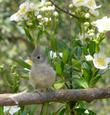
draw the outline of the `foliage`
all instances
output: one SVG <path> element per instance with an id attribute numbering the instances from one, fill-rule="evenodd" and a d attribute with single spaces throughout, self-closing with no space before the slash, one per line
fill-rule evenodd
<path id="1" fill-rule="evenodd" d="M 29 57 L 33 49 L 38 45 L 45 47 L 47 55 L 49 62 L 53 67 L 58 77 L 52 88 L 54 90 L 58 90 L 62 88 L 65 89 L 74 89 L 94 87 L 99 83 L 104 74 L 109 70 L 109 63 L 110 61 L 108 57 L 106 57 L 102 47 L 103 47 L 103 43 L 106 38 L 106 32 L 110 30 L 110 26 L 108 22 L 106 26 L 105 22 L 108 21 L 109 23 L 109 18 L 106 17 L 106 19 L 104 22 L 105 25 L 101 25 L 104 27 L 100 32 L 100 27 L 97 23 L 101 21 L 100 25 L 103 24 L 103 20 L 100 17 L 98 20 L 98 9 L 95 9 L 98 7 L 94 1 L 91 5 L 87 2 L 83 2 L 80 4 L 69 1 L 64 2 L 60 1 L 55 1 L 56 4 L 68 12 L 65 13 L 48 1 L 47 2 L 33 1 L 33 3 L 29 2 L 17 1 L 10 2 L 10 0 L 5 0 L 7 1 L 0 0 L 2 4 L 2 8 L 0 8 L 1 13 L 0 16 L 1 17 L 0 24 L 2 25 L 0 28 L 1 35 L 0 39 L 0 43 L 3 47 L 0 46 L 1 49 L 0 54 L 1 58 L 0 63 L 2 63 L 0 66 L 0 88 L 1 86 L 0 92 L 13 92 L 15 93 L 26 89 L 30 86 L 27 83 L 31 66 L 29 62 Z M 58 105 L 58 110 L 53 109 L 54 103 L 45 104 L 44 108 L 44 112 L 48 114 L 57 115 L 65 115 L 63 114 L 69 115 L 74 113 L 80 115 L 95 115 L 95 113 L 89 110 L 87 102 L 69 102 Z M 34 114 L 39 111 L 40 106 L 36 105 L 32 105 L 30 106 L 21 106 L 16 114 Z M 0 107 L 0 113 L 2 114 L 4 108 Z M 11 113 L 9 112 L 14 109 L 8 109 L 7 113 Z M 98 2 L 101 4 L 101 1 Z"/>

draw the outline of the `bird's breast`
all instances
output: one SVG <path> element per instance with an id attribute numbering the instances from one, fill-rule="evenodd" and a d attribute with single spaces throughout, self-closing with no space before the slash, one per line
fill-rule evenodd
<path id="1" fill-rule="evenodd" d="M 37 66 L 34 65 L 32 66 L 30 74 L 30 81 L 39 88 L 47 88 L 51 87 L 51 86 L 55 81 L 55 76 L 56 76 L 55 72 L 51 66 L 47 64 L 42 64 L 40 65 L 35 65 Z"/>

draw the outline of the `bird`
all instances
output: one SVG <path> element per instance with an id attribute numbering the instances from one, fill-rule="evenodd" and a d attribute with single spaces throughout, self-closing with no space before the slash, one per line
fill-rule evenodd
<path id="1" fill-rule="evenodd" d="M 45 91 L 49 89 L 54 83 L 56 78 L 56 73 L 52 66 L 48 63 L 48 59 L 44 52 L 43 51 L 41 47 L 36 47 L 33 51 L 31 55 L 32 65 L 29 75 L 29 80 L 32 86 L 35 90 L 38 89 L 42 90 L 42 91 L 46 90 Z"/>

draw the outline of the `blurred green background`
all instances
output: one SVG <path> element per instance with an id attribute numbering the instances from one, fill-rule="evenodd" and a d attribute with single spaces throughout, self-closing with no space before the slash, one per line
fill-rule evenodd
<path id="1" fill-rule="evenodd" d="M 27 71 L 24 73 L 22 66 L 19 65 L 16 60 L 19 59 L 27 60 L 32 50 L 32 46 L 27 42 L 26 37 L 23 30 L 15 23 L 10 21 L 9 17 L 18 10 L 19 4 L 23 2 L 23 0 L 0 0 L 0 73 L 0 93 L 11 92 L 15 92 L 24 90 L 28 81 L 28 73 Z M 110 115 L 110 101 L 109 99 L 105 99 L 103 100 L 97 100 L 89 104 L 89 108 L 92 110 L 95 110 L 97 113 L 97 115 Z M 99 10 L 100 13 L 99 18 L 106 16 L 110 17 L 110 0 L 97 0 L 97 4 L 101 4 L 103 6 Z M 105 74 L 97 85 L 97 87 L 102 87 L 109 86 L 110 80 L 110 74 L 109 72 Z M 69 28 L 68 23 L 66 18 L 63 19 L 64 24 L 60 28 L 62 31 L 58 34 L 60 34 L 61 38 L 65 38 L 69 33 L 68 28 Z M 103 43 L 103 47 L 105 50 L 107 55 L 110 57 L 110 33 L 107 33 L 107 38 Z M 13 81 L 11 86 L 9 83 L 10 82 L 10 77 L 13 77 L 13 80 L 15 80 L 14 83 Z M 63 1 L 61 5 L 60 3 L 60 6 L 64 5 Z M 66 0 L 62 0 L 66 3 Z M 17 79 L 18 80 L 14 79 L 15 76 Z M 66 25 L 67 27 L 65 31 L 65 29 Z M 35 0 L 33 1 L 37 1 L 39 0 Z M 7 80 L 8 78 L 8 82 Z M 20 87 L 19 85 L 20 83 Z"/>

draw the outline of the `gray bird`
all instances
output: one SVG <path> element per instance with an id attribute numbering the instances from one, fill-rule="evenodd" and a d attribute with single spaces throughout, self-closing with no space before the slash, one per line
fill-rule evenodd
<path id="1" fill-rule="evenodd" d="M 31 84 L 33 87 L 34 88 L 36 89 L 37 87 L 37 89 L 46 90 L 51 87 L 54 82 L 55 82 L 56 74 L 53 68 L 49 65 L 48 60 L 46 56 L 41 48 L 35 48 L 35 49 L 32 54 L 31 57 L 31 59 L 33 63 L 31 68 L 29 80 Z"/>

